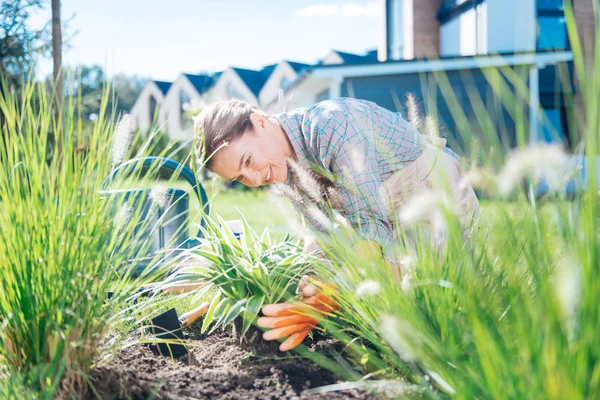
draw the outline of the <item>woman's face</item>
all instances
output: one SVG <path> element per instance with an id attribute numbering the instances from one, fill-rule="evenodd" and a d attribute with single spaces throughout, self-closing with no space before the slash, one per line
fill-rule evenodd
<path id="1" fill-rule="evenodd" d="M 217 151 L 212 158 L 211 171 L 228 180 L 233 181 L 237 180 L 247 186 L 254 187 L 276 183 L 283 183 L 287 180 L 288 174 L 287 159 L 292 156 L 291 146 L 288 141 L 286 134 L 278 124 L 259 114 L 252 114 L 250 118 L 254 129 L 243 134 L 240 138 Z"/>

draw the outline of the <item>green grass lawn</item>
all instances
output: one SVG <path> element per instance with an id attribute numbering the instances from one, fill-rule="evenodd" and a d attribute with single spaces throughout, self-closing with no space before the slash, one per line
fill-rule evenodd
<path id="1" fill-rule="evenodd" d="M 273 194 L 268 190 L 252 191 L 230 190 L 212 190 L 207 187 L 207 193 L 211 210 L 213 216 L 217 215 L 226 220 L 236 220 L 241 219 L 240 214 L 244 216 L 250 225 L 256 232 L 261 233 L 268 228 L 274 238 L 278 240 L 283 238 L 287 233 L 291 233 L 288 221 L 298 219 L 294 209 L 290 202 L 284 197 L 279 197 Z M 200 220 L 198 204 L 195 200 L 192 204 L 193 210 L 191 216 L 191 222 L 196 223 Z"/>

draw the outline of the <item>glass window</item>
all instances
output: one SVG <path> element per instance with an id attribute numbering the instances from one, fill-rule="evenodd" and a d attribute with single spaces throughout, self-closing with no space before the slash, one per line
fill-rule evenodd
<path id="1" fill-rule="evenodd" d="M 561 109 L 557 108 L 550 109 L 544 109 L 545 118 L 542 120 L 541 127 L 541 140 L 546 143 L 557 144 L 562 144 L 564 141 L 564 135 L 562 127 Z"/>
<path id="2" fill-rule="evenodd" d="M 187 129 L 191 124 L 191 118 L 187 115 L 187 111 L 190 106 L 190 98 L 186 92 L 182 91 L 180 93 L 180 124 L 183 129 Z"/>
<path id="3" fill-rule="evenodd" d="M 565 21 L 565 17 L 538 17 L 538 50 L 567 49 L 567 35 Z"/>
<path id="4" fill-rule="evenodd" d="M 241 99 L 243 100 L 243 98 L 241 94 L 234 85 L 230 82 L 229 81 L 226 88 L 227 94 L 230 98 Z"/>
<path id="5" fill-rule="evenodd" d="M 538 10 L 543 10 L 562 11 L 564 7 L 563 6 L 563 0 L 538 0 Z"/>
<path id="6" fill-rule="evenodd" d="M 157 102 L 154 96 L 150 96 L 149 118 L 149 120 L 150 123 L 154 122 L 155 115 L 157 106 Z"/>

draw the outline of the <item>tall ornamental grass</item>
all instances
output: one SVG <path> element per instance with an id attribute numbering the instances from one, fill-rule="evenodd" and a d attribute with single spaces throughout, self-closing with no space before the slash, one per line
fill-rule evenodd
<path id="1" fill-rule="evenodd" d="M 21 93 L 14 93 L 5 88 L 0 96 L 1 129 L 0 144 L 0 278 L 0 387 L 10 388 L 10 383 L 18 381 L 43 398 L 78 396 L 85 390 L 87 373 L 101 350 L 105 334 L 115 315 L 107 300 L 109 290 L 115 292 L 112 303 L 130 294 L 142 282 L 132 280 L 127 267 L 148 245 L 147 240 L 138 233 L 145 223 L 139 220 L 141 210 L 121 197 L 112 197 L 104 191 L 103 182 L 113 169 L 129 156 L 128 146 L 131 140 L 131 121 L 125 117 L 117 125 L 108 117 L 106 108 L 109 92 L 105 91 L 98 119 L 90 129 L 83 129 L 82 121 L 77 118 L 72 98 L 62 107 L 54 107 L 55 101 L 41 84 L 27 83 Z"/>
<path id="2" fill-rule="evenodd" d="M 430 211 L 434 210 L 433 223 L 448 241 L 440 250 L 419 232 L 407 243 L 400 238 L 396 258 L 405 273 L 396 275 L 390 263 L 380 258 L 361 258 L 352 251 L 353 235 L 322 235 L 321 243 L 331 263 L 317 267 L 320 277 L 337 281 L 339 290 L 334 296 L 341 310 L 323 321 L 319 327 L 342 342 L 345 356 L 334 369 L 341 373 L 359 373 L 364 379 L 319 390 L 332 390 L 353 386 L 367 387 L 395 398 L 522 399 L 588 399 L 600 397 L 600 281 L 600 207 L 597 182 L 598 140 L 600 136 L 600 52 L 596 43 L 594 68 L 585 65 L 570 6 L 567 1 L 566 11 L 576 73 L 581 81 L 583 112 L 572 115 L 572 137 L 582 137 L 574 147 L 577 156 L 583 159 L 584 180 L 578 182 L 582 189 L 572 198 L 566 198 L 559 190 L 572 175 L 565 175 L 572 157 L 560 146 L 528 145 L 528 120 L 517 118 L 517 148 L 508 153 L 502 152 L 498 132 L 488 129 L 481 138 L 469 124 L 461 110 L 453 110 L 466 143 L 480 143 L 473 153 L 496 150 L 495 158 L 478 157 L 463 163 L 467 178 L 494 200 L 484 201 L 479 225 L 465 235 L 459 224 L 455 209 L 442 188 L 420 197 L 407 204 L 397 216 L 399 221 L 432 221 Z M 502 82 L 519 78 L 506 68 L 486 71 L 494 90 L 503 91 Z M 550 194 L 541 200 L 532 194 L 542 173 L 550 182 Z M 473 93 L 471 98 L 482 128 L 491 117 Z M 436 82 L 448 101 L 452 100 L 451 89 L 441 73 Z M 514 94 L 502 93 L 506 101 L 527 103 L 529 99 L 518 91 Z M 565 102 L 575 105 L 572 95 Z"/>

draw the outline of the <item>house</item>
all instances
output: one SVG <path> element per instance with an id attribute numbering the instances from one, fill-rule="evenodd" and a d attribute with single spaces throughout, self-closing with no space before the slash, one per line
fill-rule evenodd
<path id="1" fill-rule="evenodd" d="M 275 66 L 269 77 L 265 82 L 258 96 L 258 102 L 263 110 L 268 113 L 273 113 L 278 112 L 281 105 L 278 104 L 279 100 L 279 89 L 286 89 L 297 79 L 300 73 L 310 67 L 310 65 L 302 63 L 284 60 Z"/>
<path id="2" fill-rule="evenodd" d="M 363 55 L 360 55 L 352 53 L 344 52 L 337 50 L 331 50 L 318 64 L 324 65 L 345 64 L 355 64 L 365 62 L 370 62 L 377 61 L 377 50 L 370 51 Z"/>
<path id="3" fill-rule="evenodd" d="M 178 140 L 182 141 L 191 140 L 193 136 L 193 124 L 190 113 L 193 108 L 201 108 L 205 103 L 205 94 L 219 77 L 219 74 L 181 74 L 173 83 L 169 89 L 160 108 L 159 115 L 159 129 L 166 131 L 172 140 Z"/>
<path id="4" fill-rule="evenodd" d="M 254 70 L 232 67 L 225 70 L 216 81 L 214 85 L 207 94 L 206 99 L 208 103 L 234 98 L 246 101 L 257 106 L 259 105 L 259 94 L 263 86 L 275 68 L 275 65 L 269 65 L 260 70 Z"/>
<path id="5" fill-rule="evenodd" d="M 477 107 L 481 105 L 495 113 L 495 130 L 512 144 L 516 142 L 514 116 L 523 114 L 529 126 L 529 141 L 570 142 L 567 134 L 567 106 L 563 95 L 574 90 L 577 96 L 577 81 L 573 74 L 573 57 L 567 37 L 562 0 L 387 0 L 382 3 L 385 19 L 376 60 L 339 64 L 335 55 L 306 71 L 286 90 L 286 97 L 294 94 L 293 106 L 307 106 L 321 99 L 348 96 L 370 100 L 392 110 L 403 111 L 405 96 L 409 92 L 415 94 L 424 108 L 435 115 L 456 145 L 461 145 L 460 129 L 452 113 L 459 110 L 464 113 L 470 126 L 482 130 L 483 121 L 478 120 Z M 573 0 L 575 17 L 581 38 L 586 42 L 584 48 L 593 48 L 594 24 L 593 0 Z M 524 101 L 508 104 L 500 98 L 490 82 L 503 85 L 512 93 L 519 92 Z M 503 68 L 504 77 L 494 75 L 494 66 Z M 522 87 L 517 88 L 518 82 L 525 82 L 525 94 Z"/>
<path id="6" fill-rule="evenodd" d="M 299 70 L 295 80 L 286 83 L 285 87 L 279 85 L 284 92 L 284 97 L 283 102 L 287 109 L 307 106 L 323 100 L 331 98 L 330 90 L 332 83 L 330 78 L 318 78 L 313 75 L 314 71 L 326 66 L 342 66 L 359 65 L 371 63 L 376 63 L 378 58 L 378 50 L 374 49 L 362 54 L 357 54 L 339 51 L 340 50 L 332 50 L 315 65 L 309 65 Z M 275 112 L 279 110 L 275 107 L 277 100 L 270 100 L 272 102 L 262 103 L 263 108 L 268 112 Z"/>
<path id="7" fill-rule="evenodd" d="M 171 86 L 171 82 L 156 81 L 150 80 L 144 86 L 130 112 L 136 126 L 143 131 L 148 130 L 151 126 L 152 122 L 158 117 L 157 112 L 157 107 L 163 103 L 166 94 Z"/>

